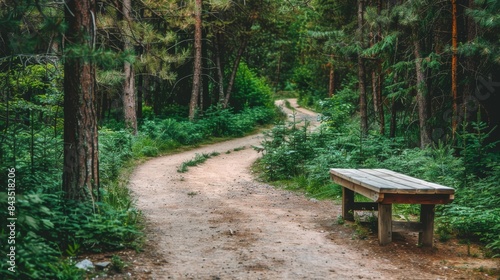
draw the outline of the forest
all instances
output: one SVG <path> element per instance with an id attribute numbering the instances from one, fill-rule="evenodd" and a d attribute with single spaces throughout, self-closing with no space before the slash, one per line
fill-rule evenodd
<path id="1" fill-rule="evenodd" d="M 0 233 L 2 260 L 0 270 L 3 279 L 81 279 L 83 272 L 75 267 L 73 257 L 83 252 L 110 252 L 126 248 L 141 249 L 144 223 L 127 187 L 126 178 L 137 164 L 147 159 L 205 143 L 243 136 L 263 127 L 271 128 L 262 144 L 265 153 L 256 165 L 266 181 L 283 182 L 320 199 L 336 199 L 340 189 L 329 181 L 328 168 L 386 168 L 456 188 L 456 197 L 452 204 L 438 207 L 436 231 L 442 241 L 455 237 L 480 244 L 489 257 L 498 257 L 500 253 L 500 168 L 499 160 L 500 118 L 500 2 L 495 0 L 458 0 L 442 1 L 420 0 L 137 0 L 0 0 L 0 159 L 2 188 L 0 198 L 2 229 Z M 273 100 L 296 97 L 301 105 L 317 112 L 322 124 L 314 133 L 284 122 Z M 405 216 L 418 212 L 414 207 L 400 207 Z"/>

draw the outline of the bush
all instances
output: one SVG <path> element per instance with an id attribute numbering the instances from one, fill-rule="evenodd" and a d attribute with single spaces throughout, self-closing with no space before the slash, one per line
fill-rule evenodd
<path id="1" fill-rule="evenodd" d="M 99 131 L 99 165 L 101 182 L 105 183 L 113 180 L 117 178 L 122 167 L 126 161 L 132 158 L 132 139 L 130 134 L 124 130 L 114 131 L 104 128 Z"/>
<path id="2" fill-rule="evenodd" d="M 136 156 L 155 156 L 159 154 L 176 148 L 181 145 L 195 145 L 207 140 L 209 137 L 230 137 L 241 136 L 253 130 L 256 126 L 271 122 L 275 116 L 274 108 L 260 107 L 250 108 L 246 108 L 237 114 L 233 113 L 233 109 L 229 108 L 225 109 L 219 106 L 214 106 L 206 110 L 203 117 L 194 121 L 183 121 L 172 119 L 156 120 L 146 120 L 140 128 L 138 136 L 133 139 L 131 145 L 132 154 Z"/>
<path id="3" fill-rule="evenodd" d="M 267 135 L 263 142 L 264 154 L 259 164 L 267 180 L 289 180 L 292 189 L 300 189 L 315 197 L 339 197 L 339 188 L 331 187 L 329 168 L 386 168 L 412 176 L 452 187 L 456 190 L 455 199 L 452 204 L 438 207 L 436 223 L 444 241 L 454 235 L 471 240 L 482 242 L 496 255 L 500 254 L 500 189 L 498 185 L 500 178 L 500 167 L 497 154 L 494 150 L 496 143 L 486 143 L 488 135 L 480 125 L 473 125 L 474 129 L 461 135 L 461 142 L 458 151 L 449 146 L 441 144 L 426 149 L 410 148 L 404 138 L 389 138 L 372 132 L 367 136 L 361 139 L 357 123 L 353 126 L 346 122 L 350 113 L 349 108 L 342 109 L 334 98 L 320 103 L 329 115 L 324 118 L 325 122 L 315 133 L 309 134 L 297 128 L 296 124 L 292 122 L 274 127 Z M 418 206 L 397 205 L 396 210 L 404 214 L 418 214 Z"/>
<path id="4" fill-rule="evenodd" d="M 267 82 L 262 78 L 257 77 L 255 73 L 249 69 L 246 63 L 242 62 L 239 66 L 237 74 L 235 79 L 233 93 L 229 104 L 234 108 L 235 112 L 239 112 L 246 108 L 262 107 L 273 108 L 273 101 L 272 97 L 273 93 L 272 89 L 268 86 Z"/>
<path id="5" fill-rule="evenodd" d="M 307 130 L 308 126 L 307 122 L 303 127 L 298 127 L 296 123 L 290 123 L 289 126 L 283 125 L 278 125 L 266 134 L 266 138 L 262 143 L 265 151 L 260 163 L 264 172 L 269 180 L 277 180 L 288 179 L 298 175 L 304 172 L 306 161 L 314 157 L 313 147 L 308 139 L 310 136 Z"/>

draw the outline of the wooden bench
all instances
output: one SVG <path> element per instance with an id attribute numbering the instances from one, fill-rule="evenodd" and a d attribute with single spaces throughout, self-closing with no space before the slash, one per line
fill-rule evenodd
<path id="1" fill-rule="evenodd" d="M 433 247 L 434 215 L 435 204 L 446 204 L 452 202 L 454 198 L 454 189 L 452 188 L 429 182 L 398 173 L 387 169 L 330 169 L 330 175 L 333 181 L 343 187 L 342 210 L 342 215 L 344 219 L 354 221 L 354 211 L 359 210 L 371 210 L 378 211 L 378 237 L 380 245 L 384 245 L 392 241 L 392 232 L 419 232 L 419 245 Z M 401 204 L 421 204 L 420 217 L 420 222 L 400 222 L 392 221 L 392 203 Z M 372 200 L 374 202 L 354 202 L 354 193 L 358 193 Z"/>

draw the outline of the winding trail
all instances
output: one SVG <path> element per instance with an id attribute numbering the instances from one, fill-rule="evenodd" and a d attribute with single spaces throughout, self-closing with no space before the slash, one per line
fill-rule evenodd
<path id="1" fill-rule="evenodd" d="M 387 254 L 374 253 L 369 246 L 358 245 L 360 241 L 353 240 L 351 231 L 336 223 L 341 207 L 330 201 L 318 201 L 309 199 L 301 194 L 279 189 L 255 181 L 250 168 L 260 155 L 249 146 L 259 144 L 264 137 L 260 134 L 232 140 L 173 155 L 153 159 L 137 167 L 130 180 L 130 188 L 147 220 L 149 249 L 156 259 L 156 264 L 151 270 L 148 279 L 402 279 L 439 279 L 439 275 L 428 270 L 418 260 L 402 263 L 398 258 L 388 259 Z M 219 155 L 196 167 L 190 167 L 188 173 L 178 173 L 177 169 L 183 162 L 194 158 L 197 153 L 208 153 L 218 151 Z M 295 117 L 308 119 L 314 126 L 316 119 L 315 113 L 300 108 Z"/>

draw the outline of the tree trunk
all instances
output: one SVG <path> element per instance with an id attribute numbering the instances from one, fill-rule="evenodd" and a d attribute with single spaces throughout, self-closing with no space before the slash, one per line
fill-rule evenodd
<path id="1" fill-rule="evenodd" d="M 380 128 L 380 134 L 383 135 L 385 134 L 385 119 L 382 100 L 382 85 L 381 81 L 382 77 L 381 70 L 381 64 L 380 60 L 376 60 L 376 69 L 372 70 L 372 88 L 373 98 L 374 112 L 379 124 Z"/>
<path id="2" fill-rule="evenodd" d="M 195 22 L 194 45 L 194 57 L 193 76 L 193 80 L 192 91 L 189 109 L 189 118 L 191 121 L 194 120 L 199 98 L 201 85 L 202 63 L 202 0 L 195 0 Z"/>
<path id="3" fill-rule="evenodd" d="M 222 35 L 221 33 L 217 33 L 216 37 L 215 48 L 215 57 L 216 67 L 218 79 L 218 104 L 222 104 L 224 101 L 224 78 L 223 73 L 224 71 L 223 66 L 221 62 L 222 41 L 221 37 Z"/>
<path id="4" fill-rule="evenodd" d="M 64 66 L 64 156 L 63 179 L 63 189 L 66 199 L 73 200 L 98 200 L 99 182 L 98 149 L 98 142 L 95 86 L 95 68 L 90 59 L 83 58 L 71 50 L 85 48 L 94 50 L 96 32 L 95 15 L 95 0 L 75 0 L 66 2 L 65 18 L 68 25 L 65 37 L 66 41 L 66 54 Z"/>
<path id="5" fill-rule="evenodd" d="M 137 104 L 136 113 L 137 119 L 142 119 L 143 117 L 142 111 L 143 107 L 144 94 L 145 88 L 145 79 L 144 75 L 139 75 L 138 80 L 137 100 Z"/>
<path id="6" fill-rule="evenodd" d="M 133 68 L 133 65 L 126 61 L 124 64 L 124 72 L 125 78 L 123 86 L 123 101 L 124 119 L 126 128 L 130 130 L 134 136 L 137 134 L 137 119 L 135 87 L 135 72 Z M 130 16 L 131 6 L 131 0 L 123 0 L 122 13 L 125 21 L 127 21 L 130 25 L 132 20 Z M 124 34 L 124 51 L 129 52 L 133 51 L 133 47 L 128 34 Z"/>
<path id="7" fill-rule="evenodd" d="M 393 98 L 391 104 L 391 113 L 390 124 L 390 128 L 389 137 L 391 138 L 395 138 L 397 125 L 397 104 L 395 98 Z"/>
<path id="8" fill-rule="evenodd" d="M 137 135 L 137 113 L 136 106 L 135 83 L 135 76 L 133 66 L 129 63 L 125 61 L 124 68 L 125 79 L 123 87 L 123 105 L 125 125 L 127 129 L 129 129 L 133 135 Z"/>
<path id="9" fill-rule="evenodd" d="M 417 101 L 419 117 L 420 141 L 420 146 L 422 149 L 430 145 L 431 143 L 430 133 L 428 123 L 429 117 L 428 106 L 428 102 L 427 83 L 424 70 L 422 64 L 421 49 L 419 39 L 417 32 L 414 32 L 414 36 L 413 40 L 415 61 L 416 79 L 416 83 L 417 93 L 416 97 Z"/>
<path id="10" fill-rule="evenodd" d="M 473 103 L 478 101 L 473 97 L 475 93 L 477 86 L 477 80 L 478 66 L 481 60 L 475 55 L 465 57 L 465 70 L 466 68 L 465 76 L 467 80 L 464 84 L 461 107 L 460 109 L 463 114 L 463 121 L 469 124 L 472 119 L 473 115 L 468 108 L 475 108 L 476 104 Z M 468 16 L 464 19 L 466 25 L 465 29 L 467 30 L 466 39 L 468 43 L 472 42 L 476 40 L 477 34 L 477 25 L 475 21 L 472 17 Z M 475 9 L 475 0 L 468 0 L 468 9 Z"/>
<path id="11" fill-rule="evenodd" d="M 283 54 L 281 50 L 280 50 L 279 54 L 277 67 L 276 74 L 276 80 L 274 90 L 275 93 L 277 93 L 279 89 L 280 85 L 281 74 L 282 62 L 282 58 Z"/>
<path id="12" fill-rule="evenodd" d="M 234 61 L 231 74 L 226 91 L 226 93 L 223 106 L 225 108 L 227 108 L 231 94 L 237 72 L 242 55 L 246 48 L 248 41 L 248 36 L 245 36 L 241 44 L 237 54 Z"/>
<path id="13" fill-rule="evenodd" d="M 358 54 L 358 69 L 359 91 L 359 96 L 360 94 L 359 103 L 360 108 L 361 128 L 361 134 L 364 138 L 368 133 L 367 107 L 366 83 L 365 70 L 364 60 L 360 51 Z M 363 49 L 364 47 L 364 34 L 363 30 L 364 20 L 363 16 L 364 10 L 364 0 L 358 0 L 358 32 L 360 48 Z"/>
<path id="14" fill-rule="evenodd" d="M 329 88 L 328 95 L 330 98 L 333 97 L 335 91 L 334 82 L 334 77 L 335 79 L 334 72 L 335 68 L 334 67 L 334 61 L 333 63 L 334 55 L 332 54 L 331 53 L 330 58 L 331 60 L 329 64 L 330 68 L 329 75 Z"/>
<path id="15" fill-rule="evenodd" d="M 452 106 L 452 138 L 454 139 L 456 134 L 458 119 L 458 92 L 457 88 L 458 62 L 458 58 L 457 49 L 458 43 L 457 20 L 457 5 L 456 0 L 451 0 L 452 10 L 452 48 L 451 71 L 451 84 Z"/>
<path id="16" fill-rule="evenodd" d="M 380 126 L 379 131 L 381 135 L 385 135 L 385 118 L 383 105 L 382 94 L 382 62 L 380 58 L 377 58 L 375 62 L 375 67 L 372 71 L 372 88 L 374 107 L 375 116 L 378 120 L 379 126 Z M 380 24 L 377 25 L 376 35 L 373 36 L 373 44 L 378 43 L 382 38 L 382 33 Z M 382 9 L 382 0 L 377 0 L 377 13 L 380 17 Z"/>

